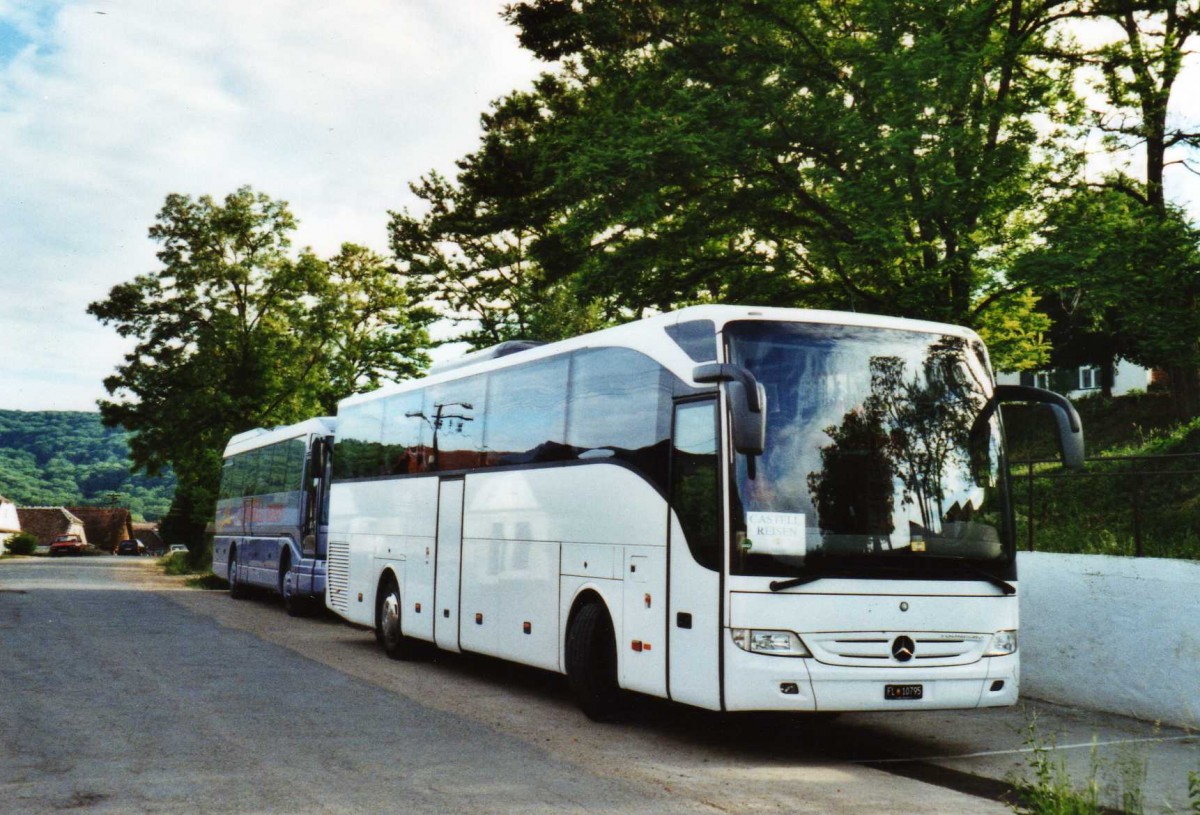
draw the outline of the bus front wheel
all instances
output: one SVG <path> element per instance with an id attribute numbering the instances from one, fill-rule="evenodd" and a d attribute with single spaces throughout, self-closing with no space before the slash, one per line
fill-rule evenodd
<path id="1" fill-rule="evenodd" d="M 593 721 L 612 721 L 620 716 L 622 699 L 617 680 L 617 659 L 614 629 L 608 613 L 599 603 L 591 602 L 579 609 L 568 631 L 565 653 L 568 683 L 579 707 Z"/>
<path id="2" fill-rule="evenodd" d="M 391 659 L 402 660 L 412 658 L 413 643 L 401 633 L 401 600 L 398 586 L 394 578 L 389 577 L 381 587 L 376 604 L 376 638 Z"/>

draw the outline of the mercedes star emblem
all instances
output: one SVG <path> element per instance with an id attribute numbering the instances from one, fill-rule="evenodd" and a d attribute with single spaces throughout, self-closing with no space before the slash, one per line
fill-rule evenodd
<path id="1" fill-rule="evenodd" d="M 915 644 L 913 640 L 907 636 L 899 636 L 893 642 L 891 648 L 891 653 L 896 660 L 902 662 L 907 662 L 913 658 L 915 651 Z"/>

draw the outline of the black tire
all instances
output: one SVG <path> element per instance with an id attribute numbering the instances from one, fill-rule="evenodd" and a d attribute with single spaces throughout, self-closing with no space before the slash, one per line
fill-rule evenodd
<path id="1" fill-rule="evenodd" d="M 618 720 L 623 710 L 623 700 L 617 678 L 617 656 L 614 630 L 610 617 L 602 605 L 593 602 L 582 607 L 577 613 L 568 632 L 565 652 L 568 683 L 579 707 L 592 720 L 601 722 Z"/>
<path id="2" fill-rule="evenodd" d="M 230 549 L 227 572 L 227 580 L 229 584 L 229 589 L 230 597 L 234 599 L 244 599 L 246 596 L 246 588 L 242 582 L 237 579 L 237 556 L 236 549 Z"/>
<path id="3" fill-rule="evenodd" d="M 389 658 L 397 660 L 411 659 L 414 655 L 414 642 L 401 633 L 401 601 L 399 589 L 394 577 L 389 575 L 382 583 L 376 599 L 376 638 Z"/>
<path id="4" fill-rule="evenodd" d="M 310 612 L 310 603 L 307 597 L 297 594 L 294 581 L 288 581 L 287 578 L 291 568 L 290 555 L 286 551 L 281 559 L 280 571 L 278 585 L 279 592 L 282 598 L 284 608 L 289 616 L 298 617 L 307 616 Z"/>

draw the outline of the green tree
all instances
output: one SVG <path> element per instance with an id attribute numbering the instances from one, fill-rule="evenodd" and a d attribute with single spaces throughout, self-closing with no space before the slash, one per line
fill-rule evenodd
<path id="1" fill-rule="evenodd" d="M 1020 259 L 1013 274 L 1044 292 L 1058 311 L 1060 324 L 1068 319 L 1072 328 L 1056 361 L 1060 364 L 1090 362 L 1107 366 L 1119 355 L 1146 367 L 1180 371 L 1195 371 L 1200 364 L 1200 233 L 1176 207 L 1168 205 L 1162 214 L 1114 186 L 1097 189 L 1081 188 L 1050 207 L 1043 231 L 1044 243 Z M 1172 382 L 1177 412 L 1184 418 L 1195 414 L 1197 393 L 1186 387 L 1186 380 Z"/>
<path id="2" fill-rule="evenodd" d="M 297 259 L 289 252 L 296 221 L 286 204 L 245 187 L 219 201 L 171 193 L 148 234 L 159 243 L 160 269 L 114 287 L 106 299 L 91 304 L 88 312 L 137 343 L 104 386 L 113 398 L 99 402 L 104 423 L 129 429 L 133 465 L 154 474 L 170 464 L 179 482 L 163 531 L 195 547 L 213 511 L 222 449 L 231 434 L 253 427 L 285 424 L 333 410 L 338 398 L 375 383 L 381 376 L 416 373 L 425 363 L 425 311 L 410 311 L 403 287 L 381 269 L 380 260 L 359 247 L 347 246 L 329 263 L 306 252 Z"/>
<path id="3" fill-rule="evenodd" d="M 560 214 L 530 250 L 553 280 L 573 276 L 580 291 L 617 302 L 631 313 L 705 300 L 834 306 L 979 325 L 986 310 L 1011 302 L 1020 290 L 1003 276 L 1007 250 L 1028 240 L 1033 207 L 1075 167 L 1075 157 L 1058 149 L 1062 130 L 1038 131 L 1032 117 L 1050 110 L 1065 129 L 1080 114 L 1067 74 L 1046 70 L 1038 55 L 1048 48 L 1052 4 L 970 0 L 946 0 L 917 4 L 870 0 L 842 2 L 641 2 L 528 0 L 509 10 L 524 45 L 546 60 L 564 59 L 563 78 L 578 99 L 575 107 L 542 123 L 538 139 L 556 169 L 547 182 Z"/>
<path id="4" fill-rule="evenodd" d="M 1057 56 L 1091 80 L 1100 103 L 1092 113 L 1091 124 L 1105 135 L 1104 144 L 1115 164 L 1129 166 L 1129 152 L 1139 153 L 1140 176 L 1123 169 L 1081 189 L 1073 189 L 1047 208 L 1041 244 L 1017 264 L 1017 276 L 1027 275 L 1043 296 L 1043 307 L 1053 319 L 1054 363 L 1061 366 L 1100 365 L 1102 388 L 1111 392 L 1114 362 L 1118 356 L 1168 371 L 1176 410 L 1182 419 L 1200 410 L 1200 386 L 1195 349 L 1189 348 L 1197 319 L 1194 276 L 1196 229 L 1165 196 L 1165 173 L 1172 166 L 1188 167 L 1188 150 L 1200 145 L 1200 135 L 1172 121 L 1170 111 L 1172 95 L 1190 45 L 1200 30 L 1200 5 L 1194 0 L 1073 0 L 1054 3 L 1056 15 L 1068 21 L 1084 19 L 1109 25 L 1110 40 L 1088 48 L 1068 40 Z"/>
<path id="5" fill-rule="evenodd" d="M 545 76 L 534 92 L 516 92 L 494 104 L 492 110 L 482 117 L 484 133 L 480 149 L 458 161 L 459 172 L 454 182 L 434 172 L 410 187 L 423 204 L 424 213 L 392 212 L 389 227 L 392 250 L 420 296 L 436 306 L 442 315 L 463 324 L 464 331 L 455 338 L 479 348 L 512 339 L 557 340 L 598 328 L 611 319 L 600 302 L 576 290 L 572 282 L 548 278 L 543 264 L 531 251 L 534 244 L 549 237 L 549 225 L 558 215 L 547 178 L 554 168 L 541 143 L 540 131 L 554 111 L 568 110 L 572 99 L 562 82 Z"/>

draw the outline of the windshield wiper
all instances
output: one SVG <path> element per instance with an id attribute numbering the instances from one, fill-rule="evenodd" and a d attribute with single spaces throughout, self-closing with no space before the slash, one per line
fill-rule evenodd
<path id="1" fill-rule="evenodd" d="M 829 576 L 828 574 L 816 574 L 781 580 L 772 581 L 769 585 L 770 591 L 777 592 L 789 588 L 817 581 Z"/>
<path id="2" fill-rule="evenodd" d="M 921 574 L 907 568 L 899 568 L 891 564 L 884 565 L 876 562 L 870 564 L 870 568 L 861 571 L 855 570 L 847 570 L 829 571 L 781 580 L 772 581 L 768 586 L 773 593 L 830 577 L 853 577 L 869 579 L 873 576 L 884 574 L 896 575 L 900 574 L 920 580 Z M 1005 596 L 1016 594 L 1016 589 L 1011 583 L 965 561 L 957 558 L 920 557 L 920 561 L 950 563 L 973 576 L 980 578 L 1002 590 Z"/>
<path id="3" fill-rule="evenodd" d="M 923 557 L 921 560 L 951 563 L 971 575 L 980 578 L 1001 589 L 1006 596 L 1016 594 L 1016 588 L 1010 583 L 1003 579 L 960 558 L 934 557 Z"/>

